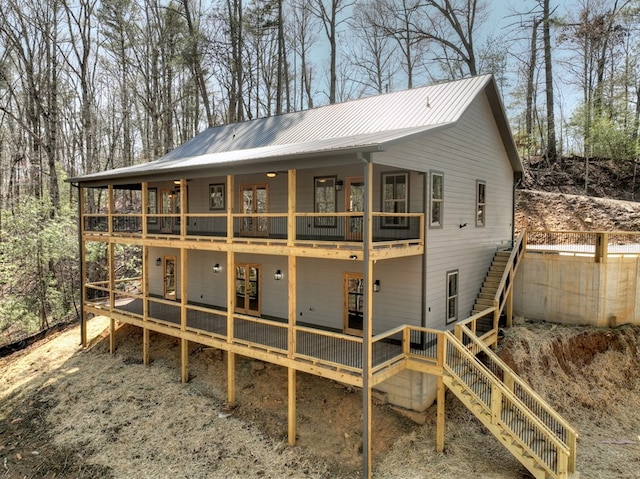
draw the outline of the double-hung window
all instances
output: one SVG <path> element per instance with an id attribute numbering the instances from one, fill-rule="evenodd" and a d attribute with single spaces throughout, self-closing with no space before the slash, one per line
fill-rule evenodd
<path id="1" fill-rule="evenodd" d="M 382 211 L 385 213 L 399 213 L 403 215 L 408 212 L 408 173 L 387 173 L 382 175 Z M 383 227 L 405 227 L 408 225 L 406 216 L 383 216 Z"/>
<path id="2" fill-rule="evenodd" d="M 431 186 L 430 209 L 429 226 L 433 228 L 441 228 L 443 225 L 444 190 L 444 175 L 441 173 L 431 172 Z"/>
<path id="3" fill-rule="evenodd" d="M 458 280 L 459 274 L 457 270 L 447 272 L 446 281 L 447 279 L 447 293 L 446 316 L 446 323 L 448 324 L 458 320 L 458 293 L 459 287 Z"/>
<path id="4" fill-rule="evenodd" d="M 336 176 L 327 176 L 325 177 L 314 177 L 314 191 L 315 213 L 336 213 Z M 315 227 L 336 227 L 336 216 L 320 216 L 315 218 Z"/>
<path id="5" fill-rule="evenodd" d="M 486 191 L 486 186 L 485 182 L 478 180 L 476 183 L 476 226 L 479 227 L 485 226 L 486 216 L 486 199 L 485 195 Z"/>

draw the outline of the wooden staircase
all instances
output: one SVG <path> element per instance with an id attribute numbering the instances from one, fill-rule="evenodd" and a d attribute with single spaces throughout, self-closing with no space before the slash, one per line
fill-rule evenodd
<path id="1" fill-rule="evenodd" d="M 577 434 L 550 406 L 533 391 L 467 328 L 463 326 L 464 337 L 462 341 L 450 332 L 446 333 L 447 340 L 443 379 L 445 384 L 460 400 L 536 479 L 567 479 L 572 477 L 574 472 Z M 483 353 L 485 364 L 476 357 L 479 352 Z"/>
<path id="2" fill-rule="evenodd" d="M 472 315 L 479 313 L 493 306 L 495 298 L 511 256 L 511 250 L 498 250 L 495 255 L 484 281 L 481 289 L 477 297 L 472 311 Z"/>
<path id="3" fill-rule="evenodd" d="M 509 320 L 514 277 L 524 252 L 524 232 L 522 232 L 510 250 L 497 250 L 474 306 L 471 318 L 455 325 L 455 334 L 445 331 L 445 342 L 443 368 L 443 382 L 456 396 L 521 463 L 537 479 L 569 479 L 575 474 L 577 432 L 539 396 L 486 345 L 497 342 L 498 319 L 506 307 Z"/>

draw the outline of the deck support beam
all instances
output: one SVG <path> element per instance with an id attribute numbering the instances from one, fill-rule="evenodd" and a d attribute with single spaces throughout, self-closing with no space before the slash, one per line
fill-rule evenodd
<path id="1" fill-rule="evenodd" d="M 149 294 L 149 246 L 143 246 L 143 258 L 142 265 L 143 277 L 142 284 L 143 306 L 143 323 L 148 322 L 149 312 L 149 308 L 147 298 Z M 150 364 L 150 331 L 147 327 L 143 327 L 143 363 L 145 366 Z M 146 183 L 143 183 L 143 191 L 146 191 Z M 146 232 L 146 221 L 144 221 L 143 227 Z M 142 196 L 146 199 L 146 194 Z"/>
<path id="2" fill-rule="evenodd" d="M 150 361 L 150 330 L 146 328 L 143 328 L 143 363 L 145 366 L 149 365 Z"/>
<path id="3" fill-rule="evenodd" d="M 115 305 L 115 260 L 114 243 L 108 243 L 107 249 L 108 253 L 108 263 L 109 285 L 110 294 L 109 295 L 110 328 L 110 334 L 109 338 L 110 342 L 110 354 L 115 354 L 115 319 L 113 319 L 113 312 Z M 109 190 L 110 194 L 110 206 L 112 203 L 112 186 Z M 109 225 L 111 225 L 111 217 L 109 217 Z M 110 207 L 109 206 L 111 212 L 111 205 Z"/>
<path id="4" fill-rule="evenodd" d="M 228 350 L 227 355 L 227 402 L 229 406 L 234 406 L 236 402 L 236 385 L 235 381 L 236 377 L 236 354 Z"/>
<path id="5" fill-rule="evenodd" d="M 437 381 L 437 403 L 436 432 L 436 451 L 440 453 L 444 452 L 445 432 L 445 394 L 446 390 L 442 376 L 438 376 Z"/>
<path id="6" fill-rule="evenodd" d="M 189 381 L 189 341 L 183 338 L 180 340 L 181 344 L 181 382 L 184 384 Z"/>
<path id="7" fill-rule="evenodd" d="M 507 295 L 506 312 L 506 326 L 510 328 L 511 327 L 513 326 L 513 285 L 512 285 L 509 290 L 508 297 Z"/>
<path id="8" fill-rule="evenodd" d="M 188 281 L 188 253 L 186 249 L 180 248 L 180 272 L 181 318 L 180 331 L 186 331 L 187 319 Z M 181 340 L 181 382 L 184 384 L 189 381 L 189 341 L 183 338 Z M 186 190 L 186 182 L 182 179 L 181 197 L 183 201 Z M 182 216 L 181 223 L 181 230 L 184 237 L 185 232 L 186 222 Z M 184 208 L 181 208 L 181 214 L 184 214 Z"/>
<path id="9" fill-rule="evenodd" d="M 110 315 L 109 330 L 109 350 L 112 355 L 115 353 L 115 319 L 111 316 Z"/>
<path id="10" fill-rule="evenodd" d="M 288 368 L 288 443 L 292 446 L 294 446 L 296 442 L 296 432 L 297 428 L 296 413 L 296 397 L 297 379 L 296 370 L 292 368 Z"/>

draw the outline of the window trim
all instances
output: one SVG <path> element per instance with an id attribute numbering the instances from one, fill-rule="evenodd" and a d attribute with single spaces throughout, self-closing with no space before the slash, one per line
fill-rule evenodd
<path id="1" fill-rule="evenodd" d="M 476 180 L 476 193 L 475 226 L 478 227 L 485 227 L 486 225 L 486 182 L 482 180 Z M 480 191 L 481 185 L 483 188 L 483 202 L 480 201 Z M 481 216 L 480 211 L 483 211 Z"/>
<path id="2" fill-rule="evenodd" d="M 337 213 L 337 193 L 335 187 L 337 180 L 337 175 L 324 175 L 322 176 L 314 176 L 313 192 L 314 210 L 315 213 Z M 325 181 L 330 180 L 333 182 L 332 192 L 333 190 L 333 211 L 324 211 L 322 212 L 318 211 L 318 204 L 317 193 L 318 183 L 321 179 Z M 336 216 L 331 217 L 314 217 L 314 227 L 319 228 L 337 228 Z"/>
<path id="3" fill-rule="evenodd" d="M 445 284 L 446 291 L 445 314 L 445 318 L 446 324 L 450 324 L 454 322 L 458 321 L 459 313 L 459 293 L 460 289 L 459 280 L 459 269 L 447 271 L 446 276 L 446 286 Z M 450 287 L 450 277 L 455 275 L 456 279 L 455 283 L 456 289 L 455 294 L 451 294 Z M 455 301 L 455 314 L 452 318 L 449 314 L 449 306 L 452 299 Z"/>
<path id="4" fill-rule="evenodd" d="M 430 171 L 429 198 L 429 228 L 435 229 L 439 229 L 443 228 L 444 218 L 444 173 L 439 171 Z M 442 186 L 442 198 L 435 199 L 433 193 L 434 190 L 433 185 L 434 177 L 438 176 L 441 178 Z M 440 204 L 440 215 L 439 222 L 433 222 L 433 213 L 434 203 Z"/>
<path id="5" fill-rule="evenodd" d="M 386 178 L 404 176 L 405 180 L 405 198 L 401 200 L 398 200 L 395 195 L 396 191 L 395 186 L 396 184 L 394 180 L 394 197 L 391 201 L 395 204 L 403 202 L 405 206 L 405 212 L 400 214 L 408 214 L 410 211 L 409 205 L 410 191 L 410 173 L 407 171 L 390 171 L 381 173 L 380 207 L 381 213 L 388 213 L 385 210 L 385 192 Z M 395 217 L 383 216 L 381 223 L 381 228 L 398 229 L 408 229 L 410 225 L 407 216 L 400 217 L 400 222 L 398 223 L 387 222 L 396 219 Z"/>

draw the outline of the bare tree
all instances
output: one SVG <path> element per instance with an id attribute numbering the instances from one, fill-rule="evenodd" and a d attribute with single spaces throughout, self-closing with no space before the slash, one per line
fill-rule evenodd
<path id="1" fill-rule="evenodd" d="M 300 59 L 299 76 L 299 81 L 300 109 L 304 107 L 306 98 L 306 104 L 309 109 L 314 107 L 312 83 L 313 81 L 313 69 L 312 64 L 309 58 L 309 53 L 317 39 L 315 34 L 314 21 L 315 17 L 312 13 L 308 0 L 294 0 L 292 4 L 292 42 L 297 55 Z"/>
<path id="2" fill-rule="evenodd" d="M 545 75 L 546 106 L 547 114 L 547 135 L 546 156 L 548 160 L 553 160 L 557 158 L 556 135 L 554 104 L 554 95 L 553 74 L 552 70 L 553 64 L 552 60 L 550 27 L 552 20 L 550 6 L 550 0 L 543 0 L 542 4 L 543 12 L 542 18 L 543 32 Z"/>
<path id="3" fill-rule="evenodd" d="M 330 50 L 329 91 L 329 104 L 336 103 L 337 81 L 337 61 L 338 57 L 337 38 L 340 25 L 348 21 L 349 17 L 345 15 L 354 4 L 356 0 L 313 0 L 312 12 L 321 20 L 323 28 L 329 42 Z"/>
<path id="4" fill-rule="evenodd" d="M 392 77 L 398 64 L 394 49 L 391 44 L 392 40 L 387 34 L 387 30 L 377 24 L 378 15 L 369 4 L 359 4 L 354 9 L 354 13 L 351 23 L 353 31 L 358 33 L 358 40 L 349 49 L 351 61 L 356 69 L 353 81 L 362 85 L 363 91 L 370 89 L 380 94 L 392 89 Z"/>

